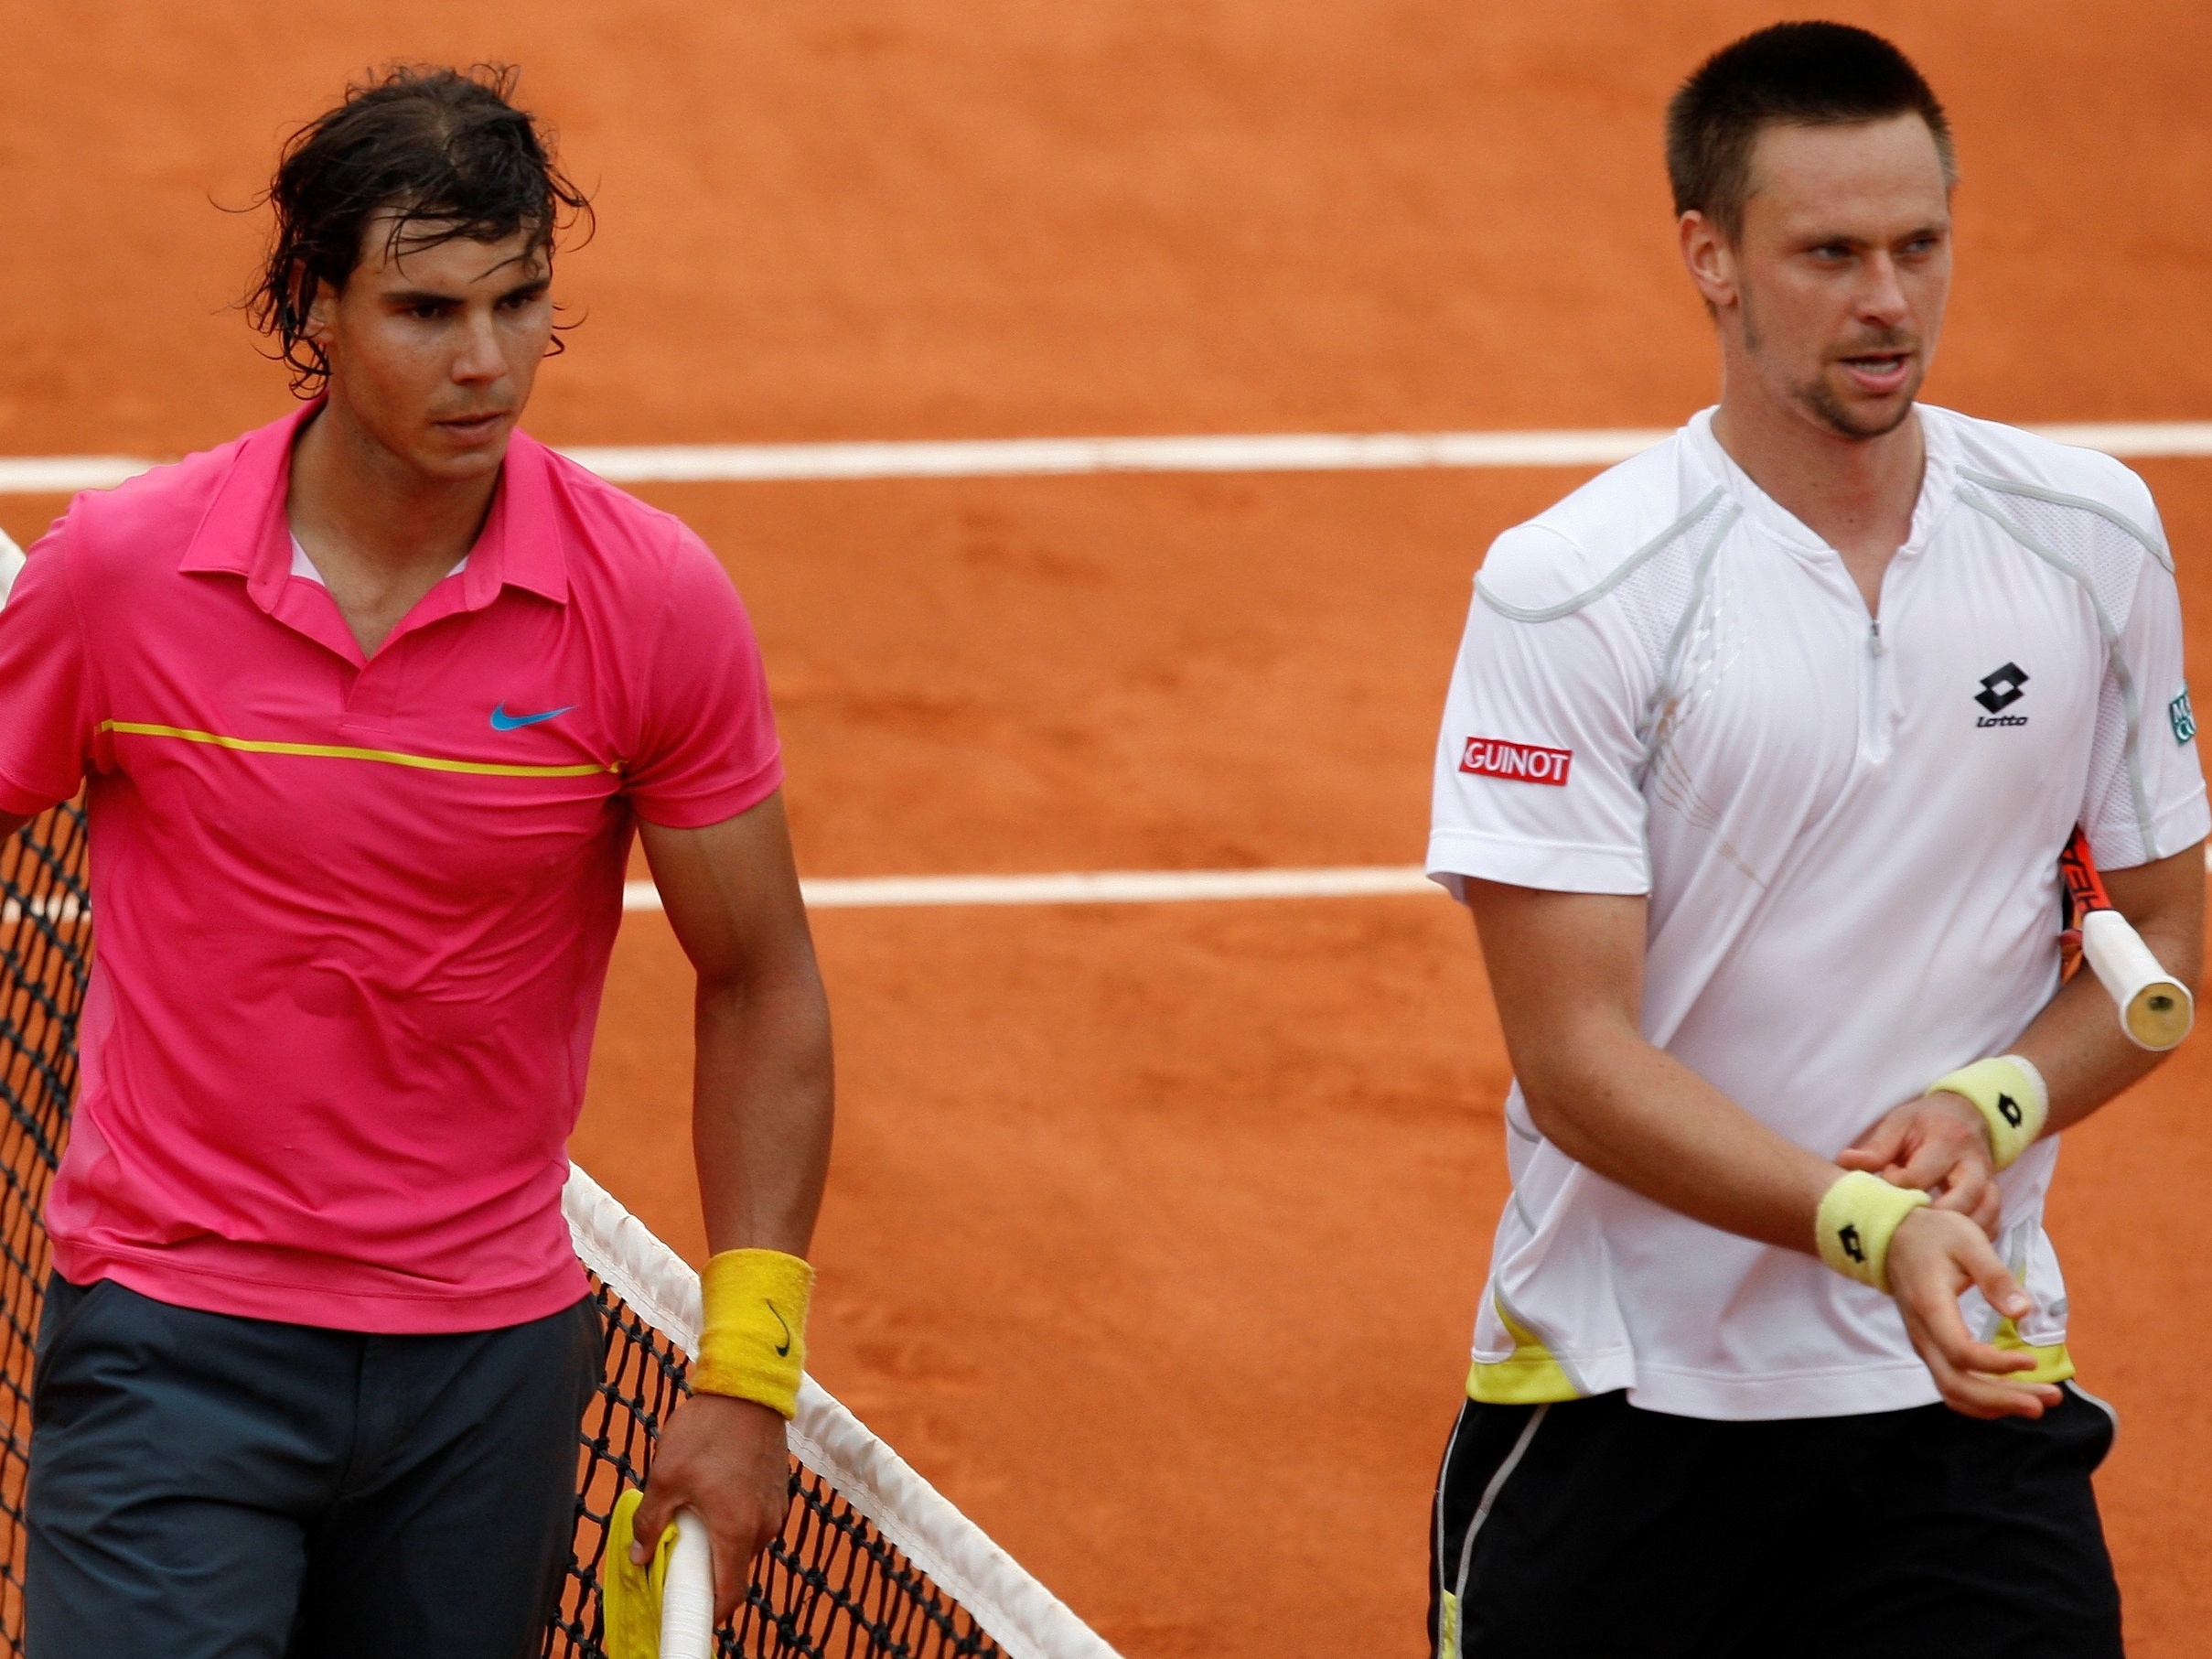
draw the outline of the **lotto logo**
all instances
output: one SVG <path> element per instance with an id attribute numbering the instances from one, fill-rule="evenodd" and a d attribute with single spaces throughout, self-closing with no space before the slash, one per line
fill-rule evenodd
<path id="1" fill-rule="evenodd" d="M 1485 738 L 1468 738 L 1458 769 L 1464 773 L 1562 787 L 1567 783 L 1573 750 Z"/>

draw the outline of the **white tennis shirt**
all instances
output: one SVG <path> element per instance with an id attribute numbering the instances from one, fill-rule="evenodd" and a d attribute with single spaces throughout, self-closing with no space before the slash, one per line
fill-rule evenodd
<path id="1" fill-rule="evenodd" d="M 1791 1140 L 1830 1158 L 1941 1073 L 2011 1045 L 2058 985 L 2058 853 L 2079 820 L 2103 868 L 2125 868 L 2186 849 L 2212 829 L 2184 680 L 2181 616 L 2171 560 L 2147 487 L 2110 458 L 1924 405 L 1927 468 L 1909 536 L 1885 573 L 1876 620 L 1835 554 L 1734 465 L 1711 433 L 1712 412 L 1497 540 L 1483 566 L 1442 722 L 1428 869 L 1456 895 L 1465 876 L 1545 889 L 1649 896 L 1642 1034 Z M 1799 1255 L 1710 1229 L 1596 1175 L 1542 1139 L 1515 1084 L 1505 1109 L 1513 1195 L 1499 1223 L 1468 1388 L 1476 1399 L 1537 1400 L 1625 1389 L 1646 1408 L 1723 1420 L 1842 1415 L 1919 1406 L 1939 1397 L 1889 1299 Z M 2015 1335 L 1976 1294 L 1964 1306 L 1976 1333 L 2040 1350 L 2038 1375 L 2067 1375 L 2064 1280 L 2040 1220 L 2058 1147 L 2046 1138 L 2005 1172 L 2000 1249 L 2038 1304 Z"/>

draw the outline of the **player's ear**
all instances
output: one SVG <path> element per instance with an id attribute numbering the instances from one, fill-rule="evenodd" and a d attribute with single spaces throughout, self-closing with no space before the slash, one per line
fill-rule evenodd
<path id="1" fill-rule="evenodd" d="M 316 282 L 314 295 L 307 307 L 303 334 L 318 344 L 327 344 L 334 330 L 334 318 L 339 294 L 328 281 L 317 278 Z"/>
<path id="2" fill-rule="evenodd" d="M 1695 209 L 1681 213 L 1678 224 L 1679 245 L 1684 265 L 1709 307 L 1718 309 L 1732 306 L 1736 300 L 1736 272 L 1734 248 L 1718 225 L 1706 214 Z"/>

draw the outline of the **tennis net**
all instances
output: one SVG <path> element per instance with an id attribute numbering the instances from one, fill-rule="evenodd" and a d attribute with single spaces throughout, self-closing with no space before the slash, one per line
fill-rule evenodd
<path id="1" fill-rule="evenodd" d="M 782 1533 L 757 1563 L 735 1619 L 718 1632 L 717 1654 L 731 1659 L 1111 1659 L 1113 1650 L 809 1377 L 789 1435 L 792 1499 Z M 40 1217 L 64 1141 L 77 1079 L 77 1034 L 92 955 L 84 817 L 74 806 L 57 809 L 0 845 L 0 1089 L 7 1112 L 0 1131 L 0 1652 L 23 1654 L 24 1493 L 28 1466 L 33 1350 L 50 1256 Z M 692 1269 L 581 1170 L 572 1170 L 563 1206 L 604 1319 L 604 1381 L 580 1427 L 575 1545 L 560 1607 L 546 1633 L 545 1659 L 602 1659 L 601 1570 L 608 1516 L 622 1490 L 644 1482 L 660 1431 L 688 1389 L 686 1368 L 700 1320 L 699 1283 Z"/>
<path id="2" fill-rule="evenodd" d="M 33 1349 L 49 1264 L 48 1244 L 41 1222 L 46 1194 L 63 1144 L 77 1079 L 77 1033 L 91 966 L 91 904 L 86 882 L 85 821 L 77 807 L 64 805 L 0 843 L 0 1093 L 7 1112 L 0 1129 L 0 1416 L 5 1419 L 0 1460 L 0 1639 L 13 1654 L 23 1653 L 24 1494 L 27 1479 Z"/>
<path id="3" fill-rule="evenodd" d="M 720 1632 L 719 1654 L 765 1659 L 856 1659 L 885 1654 L 914 1659 L 1115 1659 L 1110 1647 L 809 1376 L 789 1434 L 792 1500 L 782 1535 L 758 1560 L 736 1619 Z M 549 1655 L 596 1658 L 599 1572 L 607 1514 L 622 1489 L 641 1480 L 659 1428 L 684 1387 L 683 1364 L 701 1320 L 698 1279 L 690 1268 L 580 1169 L 572 1169 L 563 1201 L 579 1255 L 592 1277 L 607 1329 L 606 1380 L 584 1426 L 578 1541 L 561 1614 L 549 1637 Z"/>

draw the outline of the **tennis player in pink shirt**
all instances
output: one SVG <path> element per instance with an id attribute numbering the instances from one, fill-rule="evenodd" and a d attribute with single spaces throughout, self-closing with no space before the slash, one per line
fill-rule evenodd
<path id="1" fill-rule="evenodd" d="M 758 652 L 736 592 L 693 533 L 546 450 L 516 428 L 553 335 L 555 228 L 584 207 L 501 77 L 415 70 L 360 88 L 292 141 L 272 191 L 278 230 L 257 310 L 311 401 L 278 423 L 72 506 L 30 555 L 0 617 L 0 830 L 85 791 L 99 953 L 82 1022 L 82 1093 L 47 1215 L 56 1260 L 38 1340 L 29 1496 L 28 1640 L 32 1654 L 511 1656 L 538 1653 L 571 1544 L 578 1417 L 601 1365 L 600 1326 L 564 1226 L 559 1198 L 635 833 L 698 976 L 694 1143 L 710 1247 L 708 1340 L 656 1460 L 637 1532 L 650 1541 L 681 1505 L 710 1523 L 724 1613 L 787 1506 L 786 1435 L 832 1116 L 830 1030 L 778 796 L 778 751 Z"/>

